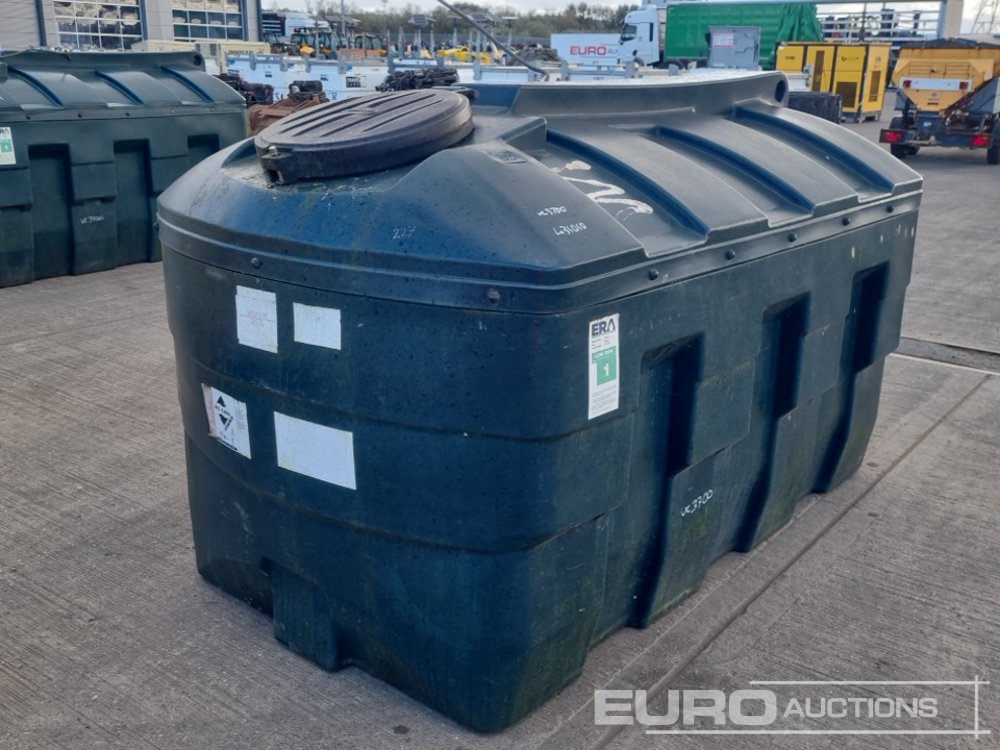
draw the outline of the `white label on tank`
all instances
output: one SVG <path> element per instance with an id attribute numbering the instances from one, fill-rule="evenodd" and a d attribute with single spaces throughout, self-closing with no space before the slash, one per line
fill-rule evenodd
<path id="1" fill-rule="evenodd" d="M 619 403 L 619 315 L 616 313 L 590 322 L 588 326 L 589 345 L 588 350 L 589 393 L 588 410 L 588 420 L 618 409 Z"/>
<path id="2" fill-rule="evenodd" d="M 301 343 L 338 350 L 341 348 L 341 313 L 339 309 L 313 306 L 297 303 L 293 303 L 294 333 L 294 341 Z"/>
<path id="3" fill-rule="evenodd" d="M 16 159 L 13 142 L 12 131 L 10 127 L 0 127 L 0 165 L 16 165 Z"/>
<path id="4" fill-rule="evenodd" d="M 247 458 L 251 458 L 251 454 L 246 404 L 212 387 L 202 384 L 204 401 L 207 414 L 210 435 L 231 449 Z"/>
<path id="5" fill-rule="evenodd" d="M 356 489 L 353 437 L 353 433 L 298 419 L 275 411 L 274 417 L 277 463 L 282 468 L 352 490 Z"/>
<path id="6" fill-rule="evenodd" d="M 276 294 L 247 287 L 237 286 L 236 299 L 237 331 L 238 340 L 240 344 L 274 353 L 278 352 L 277 317 Z"/>

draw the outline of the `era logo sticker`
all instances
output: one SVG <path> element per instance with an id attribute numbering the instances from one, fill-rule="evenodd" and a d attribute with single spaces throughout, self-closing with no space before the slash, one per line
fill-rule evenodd
<path id="1" fill-rule="evenodd" d="M 588 328 L 589 341 L 588 354 L 588 419 L 592 419 L 617 409 L 619 404 L 619 314 L 616 313 L 590 322 Z"/>

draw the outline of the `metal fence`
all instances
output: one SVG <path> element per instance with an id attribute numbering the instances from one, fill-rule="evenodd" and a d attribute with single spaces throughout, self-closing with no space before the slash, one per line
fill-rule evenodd
<path id="1" fill-rule="evenodd" d="M 825 38 L 832 41 L 916 40 L 938 38 L 942 33 L 943 13 L 944 5 L 935 0 L 931 2 L 830 4 L 819 1 L 817 10 Z"/>

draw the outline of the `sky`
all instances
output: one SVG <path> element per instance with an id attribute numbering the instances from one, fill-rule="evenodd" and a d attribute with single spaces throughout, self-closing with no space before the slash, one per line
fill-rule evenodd
<path id="1" fill-rule="evenodd" d="M 575 0 L 484 0 L 483 5 L 511 7 L 520 12 L 526 12 L 530 10 L 541 12 L 548 10 L 561 10 Z M 307 0 L 275 0 L 280 7 L 295 8 L 305 10 Z M 359 2 L 355 0 L 354 5 L 365 10 L 376 12 L 381 11 L 383 6 L 380 2 Z M 437 4 L 434 0 L 412 0 L 412 5 L 428 11 L 434 8 Z M 401 8 L 407 5 L 407 0 L 388 0 L 388 7 L 393 8 Z M 612 2 L 588 2 L 589 5 L 604 5 L 615 7 L 620 3 Z M 622 0 L 622 4 L 642 4 L 641 0 Z M 265 9 L 272 7 L 272 0 L 262 0 L 262 4 Z M 345 0 L 345 6 L 349 8 L 352 4 L 349 0 Z M 323 0 L 336 4 L 338 0 Z"/>
<path id="2" fill-rule="evenodd" d="M 504 6 L 513 8 L 521 13 L 531 10 L 542 12 L 548 10 L 561 10 L 575 0 L 480 0 L 482 4 L 497 7 Z M 261 0 L 265 10 L 275 4 L 281 7 L 305 9 L 307 0 Z M 970 27 L 980 0 L 965 0 L 963 31 Z M 355 5 L 368 11 L 379 12 L 383 7 L 381 2 L 370 0 L 355 0 Z M 643 0 L 622 0 L 607 2 L 595 2 L 588 0 L 588 5 L 604 5 L 616 7 L 620 4 L 643 4 Z M 415 7 L 427 11 L 431 10 L 438 4 L 433 0 L 409 0 Z M 388 0 L 388 8 L 400 8 L 405 6 L 408 0 Z M 915 7 L 904 2 L 890 2 L 885 4 L 898 9 Z M 877 8 L 880 0 L 872 0 L 872 5 Z M 352 6 L 350 0 L 344 0 L 346 8 Z M 324 2 L 337 2 L 337 0 L 324 0 Z"/>

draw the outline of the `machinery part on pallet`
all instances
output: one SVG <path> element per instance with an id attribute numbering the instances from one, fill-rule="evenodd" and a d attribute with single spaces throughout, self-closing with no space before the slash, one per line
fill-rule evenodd
<path id="1" fill-rule="evenodd" d="M 313 95 L 324 94 L 323 83 L 321 80 L 297 80 L 292 82 L 289 89 L 291 93 L 295 93 L 307 95 Z"/>
<path id="2" fill-rule="evenodd" d="M 270 105 L 264 106 L 260 105 L 250 106 L 247 114 L 250 136 L 255 135 L 274 123 L 294 113 L 329 102 L 328 98 L 322 90 L 322 81 L 296 81 L 291 84 L 289 96 Z"/>
<path id="3" fill-rule="evenodd" d="M 238 75 L 226 74 L 219 74 L 215 76 L 244 96 L 248 108 L 254 105 L 269 105 L 274 103 L 273 93 L 274 89 L 271 85 L 262 83 L 253 83 L 245 81 Z"/>
<path id="4" fill-rule="evenodd" d="M 457 69 L 450 67 L 416 70 L 398 70 L 388 75 L 383 83 L 375 88 L 381 92 L 403 91 L 437 87 L 447 87 L 455 84 L 459 81 Z"/>
<path id="5" fill-rule="evenodd" d="M 557 63 L 561 62 L 561 58 L 556 50 L 546 47 L 529 47 L 522 51 L 521 55 L 527 60 L 538 63 L 544 62 Z M 512 60 L 510 64 L 514 64 Z"/>

